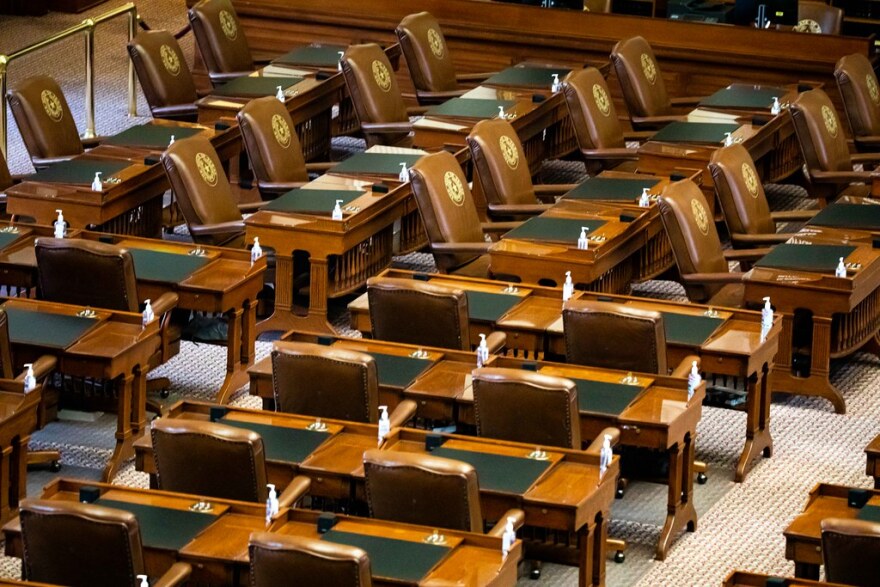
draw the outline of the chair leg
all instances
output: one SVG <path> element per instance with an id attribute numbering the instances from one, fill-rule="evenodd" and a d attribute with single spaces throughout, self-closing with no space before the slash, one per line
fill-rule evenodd
<path id="1" fill-rule="evenodd" d="M 53 450 L 42 450 L 38 451 L 28 451 L 27 458 L 27 466 L 46 465 L 48 464 L 51 471 L 56 472 L 60 471 L 61 467 L 60 461 L 61 455 L 59 451 Z"/>
<path id="2" fill-rule="evenodd" d="M 168 397 L 171 383 L 169 378 L 165 377 L 158 377 L 147 381 L 147 392 L 154 392 L 158 391 L 163 399 Z"/>
<path id="3" fill-rule="evenodd" d="M 618 539 L 607 538 L 605 542 L 607 550 L 612 550 L 615 552 L 613 561 L 619 564 L 625 562 L 625 552 L 627 549 L 627 545 L 626 541 Z"/>
<path id="4" fill-rule="evenodd" d="M 708 469 L 707 463 L 702 461 L 694 461 L 694 470 L 697 474 L 696 480 L 698 484 L 704 484 L 709 480 L 706 473 Z"/>

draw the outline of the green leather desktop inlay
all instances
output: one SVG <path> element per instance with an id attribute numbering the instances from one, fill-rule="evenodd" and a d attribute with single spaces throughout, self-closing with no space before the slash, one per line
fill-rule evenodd
<path id="1" fill-rule="evenodd" d="M 212 260 L 210 258 L 201 256 L 131 248 L 129 251 L 133 259 L 136 277 L 144 280 L 177 283 L 183 280 Z"/>
<path id="2" fill-rule="evenodd" d="M 365 193 L 361 190 L 333 190 L 305 189 L 301 188 L 289 191 L 261 208 L 261 210 L 288 212 L 296 212 L 329 216 L 332 212 L 337 200 L 342 200 L 342 208 Z"/>
<path id="3" fill-rule="evenodd" d="M 241 97 L 257 97 L 272 96 L 276 95 L 278 85 L 284 90 L 303 81 L 302 77 L 265 77 L 243 76 L 234 79 L 212 90 L 212 94 L 216 96 Z"/>
<path id="4" fill-rule="evenodd" d="M 755 266 L 762 267 L 834 273 L 841 257 L 845 260 L 857 247 L 846 245 L 813 245 L 783 243 L 778 245 L 769 253 L 756 262 Z"/>
<path id="5" fill-rule="evenodd" d="M 503 106 L 506 110 L 512 107 L 516 102 L 511 100 L 478 99 L 462 98 L 453 98 L 439 105 L 432 107 L 427 111 L 426 116 L 430 117 L 435 116 L 441 116 L 459 118 L 487 119 L 496 117 L 499 112 L 499 106 Z"/>
<path id="6" fill-rule="evenodd" d="M 596 177 L 583 182 L 562 197 L 566 199 L 607 200 L 638 200 L 645 188 L 649 189 L 659 183 L 660 179 L 640 179 L 610 178 Z"/>
<path id="7" fill-rule="evenodd" d="M 871 230 L 880 230 L 880 206 L 842 203 L 833 203 L 817 213 L 807 224 L 830 227 L 838 227 Z"/>
<path id="8" fill-rule="evenodd" d="M 102 498 L 97 500 L 94 504 L 106 507 L 130 512 L 136 517 L 140 528 L 141 540 L 144 547 L 151 548 L 177 551 L 185 546 L 219 517 L 210 513 L 203 513 L 111 500 Z"/>
<path id="9" fill-rule="evenodd" d="M 564 68 L 550 68 L 527 66 L 521 67 L 510 67 L 488 78 L 484 83 L 487 85 L 510 86 L 524 86 L 546 88 L 550 88 L 553 82 L 553 74 L 557 74 L 560 82 L 572 69 Z"/>
<path id="10" fill-rule="evenodd" d="M 863 520 L 878 523 L 880 523 L 880 506 L 870 505 L 865 505 L 860 509 L 856 519 Z"/>
<path id="11" fill-rule="evenodd" d="M 723 319 L 714 317 L 682 314 L 670 312 L 662 312 L 667 343 L 675 343 L 693 346 L 699 346 L 723 323 Z"/>
<path id="12" fill-rule="evenodd" d="M 414 542 L 382 537 L 351 533 L 332 529 L 320 537 L 326 541 L 360 548 L 369 555 L 372 576 L 408 582 L 417 582 L 427 575 L 451 550 L 448 546 L 430 544 L 422 542 Z"/>
<path id="13" fill-rule="evenodd" d="M 39 171 L 32 175 L 26 177 L 27 181 L 54 183 L 61 183 L 91 186 L 97 172 L 101 173 L 101 179 L 105 182 L 118 172 L 132 165 L 132 163 L 125 161 L 82 159 L 72 159 L 65 161 L 58 162 L 47 168 Z"/>
<path id="14" fill-rule="evenodd" d="M 422 156 L 417 154 L 397 154 L 375 153 L 358 153 L 346 159 L 333 167 L 333 172 L 338 174 L 351 173 L 371 173 L 383 175 L 398 175 L 401 168 L 400 163 L 405 162 L 408 168 L 415 164 Z"/>
<path id="15" fill-rule="evenodd" d="M 763 109 L 770 109 L 773 102 L 773 97 L 782 98 L 787 92 L 783 88 L 767 87 L 757 87 L 742 85 L 736 85 L 729 88 L 722 88 L 700 102 L 699 106 Z"/>
<path id="16" fill-rule="evenodd" d="M 570 378 L 577 385 L 579 411 L 594 412 L 617 416 L 644 390 L 643 386 Z"/>
<path id="17" fill-rule="evenodd" d="M 522 457 L 517 457 L 446 448 L 441 446 L 430 453 L 434 456 L 462 461 L 471 464 L 477 472 L 480 489 L 485 490 L 516 494 L 524 494 L 552 463 L 548 461 L 543 461 L 527 458 L 525 453 Z"/>
<path id="18" fill-rule="evenodd" d="M 10 341 L 14 344 L 25 344 L 50 348 L 65 349 L 73 344 L 90 329 L 98 323 L 98 319 L 58 314 L 14 308 L 4 305 L 8 319 Z"/>
<path id="19" fill-rule="evenodd" d="M 273 60 L 273 63 L 289 65 L 299 65 L 317 67 L 336 68 L 340 59 L 339 52 L 344 52 L 347 47 L 342 45 L 324 45 L 320 46 L 307 46 L 297 48 Z"/>
<path id="20" fill-rule="evenodd" d="M 586 227 L 588 237 L 605 224 L 605 220 L 565 218 L 537 216 L 527 220 L 501 237 L 505 239 L 514 239 L 529 240 L 576 245 L 581 232 L 581 227 Z"/>
<path id="21" fill-rule="evenodd" d="M 146 123 L 128 129 L 106 139 L 101 143 L 106 144 L 123 146 L 153 148 L 163 150 L 169 146 L 172 134 L 178 140 L 188 138 L 201 132 L 205 129 L 189 127 L 176 127 Z"/>
<path id="22" fill-rule="evenodd" d="M 20 233 L 0 232 L 0 249 L 4 248 L 16 241 L 21 235 Z"/>
<path id="23" fill-rule="evenodd" d="M 227 418 L 223 418 L 217 421 L 223 424 L 256 432 L 262 437 L 267 460 L 296 464 L 301 463 L 324 442 L 330 438 L 330 434 L 326 432 L 292 428 L 243 421 Z"/>
<path id="24" fill-rule="evenodd" d="M 500 294 L 477 291 L 469 291 L 465 291 L 468 301 L 468 313 L 471 320 L 486 322 L 496 322 L 514 306 L 522 301 L 522 297 L 509 294 Z"/>
<path id="25" fill-rule="evenodd" d="M 672 122 L 652 136 L 650 140 L 658 142 L 672 142 L 721 144 L 725 139 L 725 133 L 732 133 L 739 128 L 739 124 L 720 123 L 677 122 Z"/>
<path id="26" fill-rule="evenodd" d="M 410 384 L 413 380 L 433 364 L 431 360 L 373 352 L 368 352 L 375 360 L 378 378 L 381 385 L 403 388 Z"/>

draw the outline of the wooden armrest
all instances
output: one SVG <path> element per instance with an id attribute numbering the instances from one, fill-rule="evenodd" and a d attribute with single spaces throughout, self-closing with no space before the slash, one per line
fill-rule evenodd
<path id="1" fill-rule="evenodd" d="M 731 233 L 731 240 L 734 244 L 753 245 L 768 245 L 777 244 L 785 242 L 794 235 L 786 233 L 769 233 L 755 234 Z"/>
<path id="2" fill-rule="evenodd" d="M 157 580 L 153 583 L 153 587 L 174 587 L 185 584 L 191 574 L 192 569 L 190 564 L 182 562 L 176 562 Z"/>
<path id="3" fill-rule="evenodd" d="M 660 116 L 641 117 L 633 116 L 632 115 L 631 120 L 633 124 L 662 126 L 672 122 L 682 122 L 687 121 L 687 115 L 664 115 Z"/>
<path id="4" fill-rule="evenodd" d="M 249 71 L 237 71 L 235 72 L 209 72 L 209 79 L 214 87 L 218 86 L 240 77 L 248 76 L 253 72 Z"/>
<path id="5" fill-rule="evenodd" d="M 490 354 L 498 354 L 502 352 L 506 345 L 506 332 L 496 331 L 489 334 L 486 338 L 486 343 Z"/>
<path id="6" fill-rule="evenodd" d="M 587 448 L 585 452 L 589 454 L 599 455 L 604 442 L 604 437 L 607 435 L 611 437 L 610 442 L 612 447 L 618 444 L 620 439 L 620 430 L 615 427 L 608 427 L 600 431 Z"/>
<path id="7" fill-rule="evenodd" d="M 875 178 L 875 174 L 869 171 L 829 171 L 809 169 L 808 172 L 810 178 L 813 182 L 820 183 L 845 184 L 856 182 L 870 182 Z"/>
<path id="8" fill-rule="evenodd" d="M 428 111 L 429 107 L 427 106 L 411 106 L 406 108 L 406 112 L 408 116 L 419 116 L 423 115 Z"/>
<path id="9" fill-rule="evenodd" d="M 297 188 L 303 187 L 307 182 L 263 182 L 258 180 L 255 182 L 258 191 L 276 194 L 283 194 Z M 239 209 L 242 210 L 247 204 L 239 204 Z"/>
<path id="10" fill-rule="evenodd" d="M 377 133 L 391 133 L 412 132 L 412 123 L 408 122 L 369 123 L 361 123 L 361 128 L 364 132 Z"/>
<path id="11" fill-rule="evenodd" d="M 880 136 L 862 136 L 853 138 L 855 144 L 867 147 L 871 147 L 875 150 L 880 147 Z"/>
<path id="12" fill-rule="evenodd" d="M 453 98 L 460 97 L 468 90 L 463 90 L 435 91 L 427 91 L 417 90 L 416 95 L 421 100 L 427 100 L 439 103 Z M 418 114 L 424 113 L 422 111 Z"/>
<path id="13" fill-rule="evenodd" d="M 197 225 L 191 225 L 189 228 L 190 233 L 195 236 L 203 236 L 222 234 L 226 234 L 236 232 L 243 232 L 245 229 L 244 220 L 234 220 L 220 223 Z"/>
<path id="14" fill-rule="evenodd" d="M 434 252 L 447 253 L 471 253 L 482 254 L 487 253 L 492 243 L 486 242 L 459 242 L 453 243 L 440 242 L 436 243 L 431 243 L 430 247 Z"/>
<path id="15" fill-rule="evenodd" d="M 516 228 L 523 223 L 519 221 L 506 221 L 502 222 L 497 222 L 481 223 L 481 228 L 484 233 L 495 234 L 507 232 Z"/>
<path id="16" fill-rule="evenodd" d="M 337 165 L 339 162 L 325 161 L 323 162 L 316 162 L 306 163 L 305 165 L 307 172 L 324 172 L 328 171 Z"/>
<path id="17" fill-rule="evenodd" d="M 624 133 L 624 141 L 637 141 L 642 142 L 651 138 L 657 132 L 653 131 L 632 131 Z"/>
<path id="18" fill-rule="evenodd" d="M 880 161 L 880 152 L 872 152 L 870 153 L 853 153 L 850 157 L 853 164 L 876 162 Z"/>
<path id="19" fill-rule="evenodd" d="M 721 283 L 741 283 L 743 274 L 739 273 L 694 273 L 692 274 L 681 275 L 682 281 L 686 283 L 704 284 Z"/>
<path id="20" fill-rule="evenodd" d="M 812 209 L 810 210 L 791 210 L 771 212 L 771 219 L 778 223 L 812 219 L 820 210 Z"/>
<path id="21" fill-rule="evenodd" d="M 510 509 L 500 518 L 496 524 L 487 534 L 488 536 L 497 537 L 502 537 L 504 533 L 508 518 L 513 518 L 513 523 L 514 529 L 518 530 L 524 524 L 525 518 L 525 514 L 523 510 L 519 509 Z"/>
<path id="22" fill-rule="evenodd" d="M 676 97 L 670 98 L 670 104 L 674 107 L 690 106 L 699 104 L 703 100 L 707 97 L 705 96 L 687 96 L 683 97 Z"/>
<path id="23" fill-rule="evenodd" d="M 772 247 L 766 247 L 766 248 L 742 250 L 727 250 L 723 251 L 724 258 L 729 261 L 750 260 L 756 260 L 771 252 Z"/>
<path id="24" fill-rule="evenodd" d="M 47 355 L 42 355 L 35 360 L 32 364 L 35 378 L 38 382 L 42 380 L 54 371 L 57 365 L 57 359 L 55 356 Z M 23 382 L 27 373 L 26 369 L 15 378 L 15 381 Z"/>
<path id="25" fill-rule="evenodd" d="M 310 478 L 303 476 L 296 476 L 291 481 L 279 497 L 279 508 L 286 508 L 293 507 L 309 490 L 311 482 Z"/>
<path id="26" fill-rule="evenodd" d="M 551 208 L 554 204 L 524 204 L 520 205 L 502 204 L 489 204 L 488 209 L 489 213 L 503 216 L 518 215 L 537 215 L 542 213 Z"/>
<path id="27" fill-rule="evenodd" d="M 179 301 L 178 294 L 171 292 L 165 292 L 156 299 L 151 301 L 151 306 L 155 316 L 161 316 L 172 310 L 177 306 Z"/>
<path id="28" fill-rule="evenodd" d="M 581 184 L 539 184 L 533 186 L 535 192 L 539 199 L 542 199 L 541 196 L 554 194 L 559 195 L 565 194 Z"/>
<path id="29" fill-rule="evenodd" d="M 580 149 L 580 153 L 585 159 L 596 160 L 618 159 L 621 160 L 638 160 L 638 150 L 624 147 L 622 148 L 588 149 Z"/>
<path id="30" fill-rule="evenodd" d="M 37 157 L 32 157 L 31 160 L 33 167 L 38 170 L 46 168 L 56 163 L 67 161 L 73 158 L 73 156 L 59 156 L 57 157 L 49 157 L 45 158 Z"/>
<path id="31" fill-rule="evenodd" d="M 171 116 L 180 116 L 197 115 L 198 111 L 196 104 L 192 103 L 186 103 L 182 104 L 179 104 L 163 106 L 158 106 L 150 109 L 155 118 L 161 118 Z"/>
<path id="32" fill-rule="evenodd" d="M 416 402 L 412 400 L 407 399 L 400 402 L 393 410 L 389 417 L 391 428 L 400 427 L 404 426 L 415 417 L 417 406 Z"/>
<path id="33" fill-rule="evenodd" d="M 684 357 L 677 367 L 670 373 L 670 377 L 687 378 L 691 370 L 693 363 L 696 362 L 699 370 L 700 364 L 700 357 L 696 355 L 689 355 Z"/>
<path id="34" fill-rule="evenodd" d="M 456 74 L 456 81 L 461 82 L 474 82 L 483 81 L 494 75 L 499 72 L 481 72 L 479 73 L 466 73 Z"/>

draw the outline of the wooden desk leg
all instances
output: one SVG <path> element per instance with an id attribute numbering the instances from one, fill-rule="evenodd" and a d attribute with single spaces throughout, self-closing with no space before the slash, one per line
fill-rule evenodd
<path id="1" fill-rule="evenodd" d="M 795 578 L 808 579 L 818 581 L 820 568 L 817 564 L 799 562 L 795 561 Z"/>
<path id="2" fill-rule="evenodd" d="M 692 494 L 693 490 L 693 473 L 694 453 L 693 432 L 687 434 L 681 443 L 677 443 L 668 451 L 669 465 L 669 479 L 667 518 L 661 533 L 656 553 L 656 560 L 665 560 L 667 554 L 672 541 L 683 528 L 692 532 L 696 530 L 697 516 L 693 504 Z"/>
<path id="3" fill-rule="evenodd" d="M 0 457 L 0 521 L 6 522 L 11 516 L 10 495 L 13 490 L 12 485 L 13 481 L 11 473 L 11 467 L 13 448 L 11 445 L 3 448 Z"/>
<path id="4" fill-rule="evenodd" d="M 134 456 L 133 445 L 133 439 L 131 423 L 133 387 L 135 375 L 127 373 L 116 382 L 118 397 L 116 443 L 113 453 L 103 471 L 101 481 L 110 483 L 118 471 L 121 463 L 126 459 Z"/>
<path id="5" fill-rule="evenodd" d="M 12 482 L 16 483 L 16 490 L 10 497 L 10 505 L 14 508 L 18 508 L 21 501 L 27 497 L 27 476 L 28 454 L 28 446 L 31 435 L 27 435 L 19 438 L 13 454 L 13 464 L 15 475 Z"/>
<path id="6" fill-rule="evenodd" d="M 256 322 L 256 316 L 257 304 L 255 300 L 249 300 L 244 302 L 243 309 L 241 339 L 241 361 L 244 365 L 249 366 L 253 363 L 255 356 Z"/>
<path id="7" fill-rule="evenodd" d="M 596 524 L 591 522 L 583 525 L 578 531 L 578 556 L 579 562 L 578 587 L 591 587 L 593 584 L 593 580 L 595 572 L 594 567 L 596 543 Z"/>
<path id="8" fill-rule="evenodd" d="M 244 335 L 243 318 L 247 319 L 244 308 L 236 308 L 226 313 L 227 321 L 227 360 L 226 375 L 223 383 L 217 393 L 215 401 L 221 404 L 227 403 L 234 392 L 249 382 L 246 370 L 247 365 L 243 365 L 241 359 L 243 351 L 242 344 Z"/>
<path id="9" fill-rule="evenodd" d="M 770 398 L 771 394 L 768 387 L 769 369 L 765 363 L 759 378 L 757 373 L 750 376 L 747 383 L 747 396 L 748 400 L 746 435 L 746 442 L 737 465 L 734 478 L 735 482 L 743 482 L 747 473 L 753 465 L 753 461 L 760 453 L 766 458 L 772 456 L 773 442 L 769 427 L 770 413 Z"/>
<path id="10" fill-rule="evenodd" d="M 597 517 L 596 528 L 593 533 L 594 549 L 593 576 L 592 583 L 597 587 L 604 587 L 606 574 L 607 535 L 608 527 L 609 512 L 603 512 Z"/>
<path id="11" fill-rule="evenodd" d="M 132 385 L 131 421 L 132 433 L 134 437 L 139 437 L 141 432 L 146 430 L 146 410 L 147 380 L 146 373 L 140 368 L 136 369 Z"/>
<path id="12" fill-rule="evenodd" d="M 259 322 L 256 326 L 256 335 L 269 331 L 280 331 L 285 332 L 295 327 L 297 318 L 293 311 L 293 299 L 294 295 L 293 286 L 293 257 L 289 256 L 276 254 L 275 260 L 276 266 L 274 311 L 271 316 Z"/>
<path id="13" fill-rule="evenodd" d="M 274 313 L 256 325 L 257 335 L 269 331 L 286 331 L 294 329 L 316 333 L 337 334 L 327 320 L 327 307 L 328 271 L 326 258 L 311 257 L 310 262 L 310 291 L 308 312 L 306 316 L 296 315 L 293 310 L 293 257 L 276 256 L 276 284 Z"/>

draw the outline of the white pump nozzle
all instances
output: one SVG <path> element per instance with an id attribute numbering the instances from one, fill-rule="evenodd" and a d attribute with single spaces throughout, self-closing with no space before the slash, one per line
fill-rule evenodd
<path id="1" fill-rule="evenodd" d="M 137 578 L 139 582 L 139 587 L 149 587 L 148 576 L 146 575 L 137 575 Z"/>
<path id="2" fill-rule="evenodd" d="M 102 182 L 100 178 L 103 172 L 96 172 L 93 182 L 91 187 L 92 191 L 102 191 Z"/>
<path id="3" fill-rule="evenodd" d="M 56 209 L 57 218 L 54 224 L 54 238 L 64 238 L 65 230 L 65 223 L 62 211 L 61 209 Z"/>
<path id="4" fill-rule="evenodd" d="M 385 405 L 379 405 L 380 415 L 378 426 L 378 441 L 380 445 L 388 434 L 389 434 L 391 426 L 390 419 L 388 413 L 388 407 Z"/>
<path id="5" fill-rule="evenodd" d="M 279 85 L 280 86 L 276 86 L 276 99 L 278 99 L 281 103 L 285 102 L 285 95 L 283 89 L 283 87 Z"/>
<path id="6" fill-rule="evenodd" d="M 29 363 L 24 365 L 26 368 L 26 374 L 24 380 L 24 389 L 25 393 L 32 391 L 36 386 L 36 381 L 35 374 L 33 370 L 33 363 Z"/>

